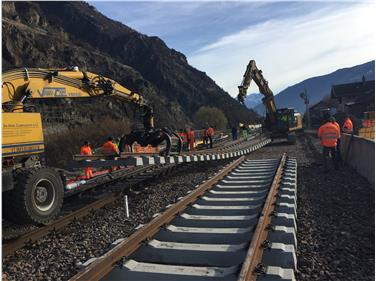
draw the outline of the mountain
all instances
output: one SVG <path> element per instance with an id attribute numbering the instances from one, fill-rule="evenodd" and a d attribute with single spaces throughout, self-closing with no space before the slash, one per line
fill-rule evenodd
<path id="1" fill-rule="evenodd" d="M 361 81 L 363 74 L 367 80 L 375 80 L 375 61 L 371 61 L 369 62 L 351 67 L 340 69 L 328 74 L 307 79 L 287 88 L 276 95 L 275 96 L 275 101 L 278 108 L 289 107 L 294 107 L 298 112 L 305 113 L 305 106 L 303 101 L 298 95 L 305 90 L 306 88 L 311 106 L 322 100 L 326 96 L 330 94 L 332 86 L 338 84 L 353 83 L 351 82 Z M 263 114 L 265 111 L 264 105 L 259 105 L 254 108 L 259 114 Z"/>
<path id="2" fill-rule="evenodd" d="M 248 94 L 245 99 L 245 105 L 249 108 L 251 109 L 262 103 L 262 101 L 263 95 L 259 93 L 250 93 L 252 94 Z"/>
<path id="3" fill-rule="evenodd" d="M 108 76 L 134 91 L 141 93 L 154 104 L 157 125 L 178 127 L 190 124 L 194 113 L 202 106 L 212 106 L 217 107 L 223 111 L 231 124 L 250 121 L 257 115 L 237 102 L 204 73 L 189 65 L 185 56 L 176 50 L 168 48 L 164 42 L 158 37 L 144 35 L 116 21 L 107 18 L 87 3 L 74 1 L 70 2 L 2 2 L 2 25 L 3 71 L 18 67 L 30 67 L 51 68 L 73 66 L 78 66 L 82 70 L 86 70 Z M 122 116 L 133 118 L 129 111 L 129 106 L 119 104 L 113 101 L 94 100 L 85 101 L 85 105 L 78 106 L 79 112 L 74 121 L 79 123 L 92 122 L 99 116 L 108 115 L 115 119 Z M 64 114 L 78 111 L 67 109 Z M 75 99 L 68 104 L 80 104 Z"/>

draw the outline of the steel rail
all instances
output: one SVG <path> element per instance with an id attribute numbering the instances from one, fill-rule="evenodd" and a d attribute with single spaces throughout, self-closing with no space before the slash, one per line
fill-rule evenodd
<path id="1" fill-rule="evenodd" d="M 49 234 L 51 231 L 60 229 L 75 220 L 81 218 L 85 216 L 91 212 L 102 208 L 107 205 L 112 203 L 116 200 L 121 197 L 121 194 L 114 193 L 96 201 L 65 216 L 56 220 L 45 226 L 43 226 L 14 238 L 7 242 L 3 244 L 2 249 L 2 253 L 3 257 L 4 257 L 13 253 L 17 250 L 22 248 L 28 244 L 36 241 Z M 122 179 L 130 178 L 139 176 L 143 175 L 143 173 L 148 171 L 151 167 L 143 167 L 130 171 L 132 172 L 124 176 L 105 183 L 102 185 Z M 163 173 L 164 169 L 161 170 Z M 153 171 L 157 169 L 152 169 Z"/>
<path id="2" fill-rule="evenodd" d="M 212 154 L 221 153 L 234 152 L 250 146 L 254 145 L 253 141 L 245 141 L 240 139 L 235 141 L 230 141 L 223 143 L 223 146 L 213 148 L 201 149 L 203 150 L 185 151 L 179 154 L 182 155 L 187 155 L 192 156 L 196 155 L 198 156 L 204 154 Z M 77 161 L 88 160 L 97 160 L 105 158 L 107 155 L 99 153 L 98 154 L 88 155 L 73 155 L 73 160 Z M 142 152 L 138 153 L 130 152 L 123 152 L 116 158 L 125 158 L 131 156 L 159 156 L 159 153 L 148 153 Z M 261 141 L 266 140 L 266 138 L 262 136 L 254 140 Z"/>
<path id="3" fill-rule="evenodd" d="M 10 242 L 8 242 L 2 246 L 2 253 L 3 257 L 13 253 L 17 250 L 25 246 L 29 243 L 32 243 L 49 234 L 51 231 L 60 229 L 62 228 L 76 219 L 82 218 L 94 210 L 99 209 L 109 204 L 114 202 L 116 199 L 120 198 L 120 194 L 111 194 L 92 203 L 63 217 L 54 221 L 50 224 L 36 229 L 32 231 L 20 236 L 16 238 Z"/>
<path id="4" fill-rule="evenodd" d="M 130 255 L 142 245 L 142 242 L 151 237 L 159 231 L 161 227 L 169 222 L 190 204 L 221 180 L 243 161 L 246 157 L 242 156 L 230 164 L 210 179 L 205 182 L 195 190 L 184 197 L 150 222 L 134 233 L 100 258 L 96 260 L 89 265 L 82 271 L 78 273 L 70 279 L 70 281 L 99 280 L 108 274 L 119 260 Z"/>
<path id="5" fill-rule="evenodd" d="M 264 249 L 262 246 L 263 242 L 267 239 L 268 231 L 267 227 L 271 221 L 271 215 L 274 210 L 274 204 L 276 200 L 276 197 L 280 183 L 282 177 L 283 169 L 286 159 L 286 153 L 284 153 L 281 158 L 280 163 L 275 175 L 269 192 L 263 208 L 255 230 L 244 262 L 241 269 L 238 279 L 238 281 L 255 281 L 257 278 L 256 268 L 261 262 Z"/>

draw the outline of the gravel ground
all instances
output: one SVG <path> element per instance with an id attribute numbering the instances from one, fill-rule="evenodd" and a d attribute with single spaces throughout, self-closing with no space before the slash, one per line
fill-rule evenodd
<path id="1" fill-rule="evenodd" d="M 375 228 L 374 221 L 374 187 L 352 169 L 342 165 L 338 171 L 334 171 L 324 175 L 319 152 L 321 151 L 319 140 L 313 137 L 300 135 L 296 146 L 286 144 L 282 142 L 274 143 L 251 154 L 248 158 L 255 159 L 278 158 L 285 152 L 290 156 L 298 158 L 298 231 L 297 235 L 298 243 L 298 249 L 297 253 L 298 265 L 297 280 L 344 280 L 374 280 L 374 243 L 375 239 L 374 232 Z"/>
<path id="2" fill-rule="evenodd" d="M 99 256 L 107 251 L 111 243 L 118 239 L 129 236 L 139 224 L 149 222 L 153 215 L 162 210 L 167 205 L 176 201 L 178 197 L 186 195 L 187 191 L 192 190 L 199 184 L 214 174 L 230 160 L 224 160 L 219 162 L 201 163 L 179 168 L 165 178 L 156 181 L 143 187 L 143 191 L 139 194 L 133 193 L 129 195 L 130 219 L 126 219 L 124 204 L 122 200 L 95 212 L 78 221 L 72 223 L 66 227 L 43 238 L 36 243 L 17 251 L 13 255 L 3 258 L 3 276 L 11 280 L 67 280 L 78 272 L 77 263 L 83 263 L 93 257 Z"/>
<path id="3" fill-rule="evenodd" d="M 299 271 L 297 276 L 298 280 L 375 280 L 374 269 L 374 245 L 375 239 L 374 232 L 375 228 L 374 221 L 374 187 L 352 169 L 342 165 L 339 170 L 333 170 L 328 174 L 324 174 L 319 154 L 320 148 L 319 141 L 315 138 L 301 138 L 301 143 L 306 143 L 307 149 L 306 153 L 311 158 L 310 165 L 299 165 L 298 170 L 298 266 Z"/>

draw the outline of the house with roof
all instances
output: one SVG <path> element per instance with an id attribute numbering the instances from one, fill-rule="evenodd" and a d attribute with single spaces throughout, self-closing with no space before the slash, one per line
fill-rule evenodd
<path id="1" fill-rule="evenodd" d="M 314 127 L 318 127 L 326 117 L 330 115 L 336 117 L 337 121 L 341 123 L 347 113 L 348 115 L 349 113 L 357 127 L 361 127 L 361 121 L 364 117 L 364 113 L 376 110 L 375 109 L 375 80 L 366 81 L 365 77 L 363 75 L 362 81 L 358 82 L 334 85 L 332 86 L 330 95 L 314 105 L 310 107 L 311 125 Z"/>
<path id="2" fill-rule="evenodd" d="M 375 107 L 375 81 L 366 81 L 364 75 L 361 82 L 350 83 L 337 85 L 334 85 L 331 90 L 330 98 L 332 102 L 330 103 L 335 107 L 337 112 L 341 112 L 350 114 L 352 116 L 359 118 L 363 118 L 363 112 L 374 111 Z"/>

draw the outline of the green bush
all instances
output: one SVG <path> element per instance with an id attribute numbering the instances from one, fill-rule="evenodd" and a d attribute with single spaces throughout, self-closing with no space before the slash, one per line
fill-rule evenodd
<path id="1" fill-rule="evenodd" d="M 215 107 L 208 107 L 204 106 L 199 108 L 199 109 L 195 114 L 193 118 L 195 124 L 197 128 L 212 126 L 216 129 L 221 130 L 226 128 L 228 122 L 226 117 L 223 112 L 219 109 Z"/>

